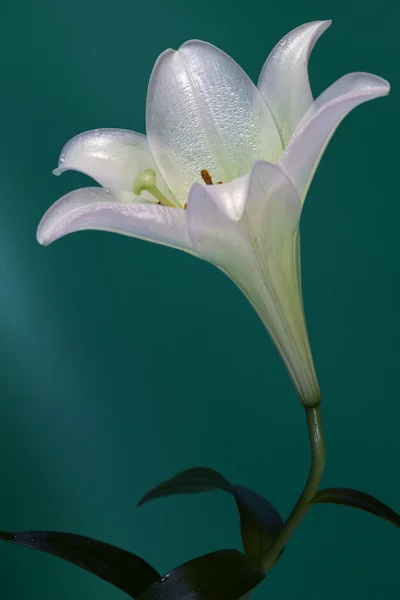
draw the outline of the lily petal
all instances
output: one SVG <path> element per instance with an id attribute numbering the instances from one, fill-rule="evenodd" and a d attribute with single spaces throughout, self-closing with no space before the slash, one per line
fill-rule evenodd
<path id="1" fill-rule="evenodd" d="M 147 102 L 147 132 L 150 149 L 167 184 L 183 205 L 186 201 L 190 186 L 195 182 L 201 182 L 200 170 L 208 170 L 214 182 L 227 182 L 249 172 L 257 159 L 276 160 L 282 150 L 279 135 L 270 112 L 257 88 L 234 60 L 217 48 L 205 42 L 195 40 L 185 43 L 178 51 L 166 50 L 157 60 L 150 79 Z"/>
<path id="2" fill-rule="evenodd" d="M 274 48 L 268 57 L 262 69 L 258 83 L 258 88 L 270 109 L 278 128 L 284 148 L 286 146 L 300 120 L 313 102 L 313 98 L 308 77 L 308 63 L 311 52 L 316 42 L 323 32 L 331 25 L 331 20 L 311 22 L 296 28 L 286 35 Z"/>
<path id="3" fill-rule="evenodd" d="M 149 203 L 131 204 L 117 201 L 110 190 L 103 188 L 95 187 L 75 190 L 64 196 L 51 206 L 42 219 L 38 227 L 37 236 L 39 243 L 46 245 L 70 233 L 82 230 L 105 230 L 143 239 L 188 251 L 193 252 L 187 229 L 186 212 L 180 209 L 171 208 Z"/>
<path id="4" fill-rule="evenodd" d="M 253 305 L 272 337 L 288 369 L 303 404 L 313 406 L 319 401 L 320 396 L 307 335 L 301 293 L 298 226 L 301 212 L 301 205 L 295 189 L 286 175 L 275 166 L 263 161 L 258 161 L 249 176 L 225 185 L 213 186 L 194 185 L 191 190 L 187 208 L 189 233 L 193 246 L 201 256 L 221 269 L 236 283 Z M 232 211 L 232 202 L 236 205 L 236 211 Z M 228 195 L 235 200 L 227 202 Z"/>
<path id="5" fill-rule="evenodd" d="M 146 136 L 129 130 L 108 128 L 88 131 L 73 137 L 63 148 L 60 155 L 58 168 L 53 171 L 57 176 L 67 170 L 73 170 L 81 172 L 91 177 L 103 186 L 117 191 L 121 190 L 131 192 L 134 202 L 134 196 L 132 192 L 133 181 L 140 171 L 151 168 L 155 170 L 157 178 L 157 188 L 173 202 L 173 197 L 161 176 L 149 149 Z M 141 195 L 142 199 L 154 199 L 144 190 Z"/>
<path id="6" fill-rule="evenodd" d="M 342 120 L 353 108 L 366 101 L 388 94 L 390 87 L 387 81 L 377 76 L 366 73 L 349 73 L 338 80 L 322 93 L 309 109 L 300 122 L 288 145 L 277 162 L 280 168 L 286 173 L 293 183 L 303 203 L 313 176 L 325 149 L 334 132 Z"/>

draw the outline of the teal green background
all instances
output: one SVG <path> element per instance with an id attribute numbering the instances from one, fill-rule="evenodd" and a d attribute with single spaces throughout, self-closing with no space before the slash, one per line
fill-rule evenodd
<path id="1" fill-rule="evenodd" d="M 360 69 L 378 74 L 392 82 L 392 95 L 357 108 L 339 128 L 324 157 L 311 188 L 302 220 L 303 287 L 310 336 L 322 393 L 328 457 L 324 485 L 352 486 L 370 492 L 400 511 L 399 361 L 400 305 L 399 266 L 399 58 L 398 10 L 392 0 L 347 0 L 268 3 L 218 0 L 137 3 L 131 0 L 42 0 L 38 3 L 6 1 L 2 8 L 0 148 L 1 181 L 0 226 L 0 529 L 58 529 L 85 534 L 136 551 L 163 572 L 199 554 L 225 547 L 241 547 L 234 502 L 222 494 L 165 499 L 136 510 L 135 502 L 150 487 L 179 470 L 196 465 L 213 466 L 232 480 L 262 492 L 286 516 L 297 498 L 308 471 L 309 455 L 303 414 L 282 363 L 257 317 L 235 286 L 212 266 L 173 250 L 116 235 L 96 232 L 74 234 L 45 249 L 37 244 L 34 231 L 44 211 L 61 195 L 88 182 L 85 177 L 71 172 L 58 179 L 51 175 L 63 144 L 76 133 L 98 127 L 123 127 L 143 132 L 147 81 L 158 53 L 192 38 L 204 39 L 225 49 L 255 80 L 270 49 L 288 30 L 313 19 L 333 18 L 333 25 L 316 45 L 309 67 L 315 96 L 343 73 Z M 327 600 L 397 598 L 400 537 L 395 527 L 366 514 L 339 507 L 317 506 L 309 513 L 266 582 L 256 590 L 253 598 Z M 124 594 L 88 573 L 52 557 L 4 544 L 0 548 L 1 596 L 10 600 L 35 599 L 116 600 Z"/>

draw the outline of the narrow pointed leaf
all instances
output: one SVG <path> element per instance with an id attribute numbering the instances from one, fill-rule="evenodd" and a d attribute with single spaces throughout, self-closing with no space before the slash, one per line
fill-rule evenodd
<path id="1" fill-rule="evenodd" d="M 102 579 L 112 584 L 136 599 L 140 593 L 160 577 L 159 573 L 143 559 L 129 552 L 108 544 L 83 536 L 68 533 L 53 531 L 26 531 L 24 532 L 0 532 L 0 538 L 8 542 L 23 546 L 56 556 L 76 565 L 96 575 Z"/>
<path id="2" fill-rule="evenodd" d="M 235 484 L 234 489 L 234 496 L 239 510 L 241 526 L 241 533 L 243 545 L 246 555 L 256 564 L 260 565 L 272 543 L 283 527 L 283 522 L 279 514 L 273 506 L 264 497 L 249 489 Z"/>
<path id="3" fill-rule="evenodd" d="M 233 485 L 214 469 L 198 467 L 186 470 L 165 481 L 148 492 L 139 502 L 139 506 L 153 499 L 171 495 L 193 493 L 220 490 L 230 493 L 235 499 L 240 515 L 241 531 L 244 550 L 246 554 L 254 564 L 260 566 L 265 555 L 272 543 L 283 527 L 283 522 L 277 510 L 264 498 L 255 492 L 239 485 Z"/>
<path id="4" fill-rule="evenodd" d="M 262 570 L 254 566 L 246 556 L 236 550 L 221 550 L 194 559 L 176 568 L 145 589 L 137 600 L 235 600 L 240 598 L 261 582 L 265 576 Z"/>
<path id="5" fill-rule="evenodd" d="M 156 486 L 144 495 L 138 503 L 138 507 L 151 500 L 166 496 L 211 491 L 218 489 L 229 492 L 231 492 L 232 485 L 219 473 L 211 468 L 201 467 L 196 467 L 185 470 Z"/>
<path id="6" fill-rule="evenodd" d="M 360 509 L 386 520 L 400 528 L 400 514 L 397 513 L 388 506 L 376 498 L 364 492 L 353 489 L 343 488 L 332 488 L 318 491 L 314 498 L 313 503 L 323 503 L 338 504 Z"/>

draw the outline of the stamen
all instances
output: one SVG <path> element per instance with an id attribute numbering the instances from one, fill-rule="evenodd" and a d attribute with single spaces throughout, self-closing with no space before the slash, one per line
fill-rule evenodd
<path id="1" fill-rule="evenodd" d="M 133 182 L 132 190 L 135 195 L 140 196 L 142 191 L 146 191 L 152 195 L 156 199 L 158 204 L 165 206 L 176 208 L 176 207 L 156 186 L 156 172 L 152 169 L 146 169 L 137 175 Z"/>
<path id="2" fill-rule="evenodd" d="M 210 175 L 208 170 L 204 169 L 200 171 L 200 174 L 203 180 L 206 184 L 207 185 L 213 185 L 212 177 Z"/>
<path id="3" fill-rule="evenodd" d="M 213 185 L 213 181 L 211 176 L 208 170 L 204 169 L 200 171 L 200 174 L 203 180 L 206 184 L 207 185 Z M 218 181 L 217 184 L 223 184 L 223 182 L 222 181 Z"/>

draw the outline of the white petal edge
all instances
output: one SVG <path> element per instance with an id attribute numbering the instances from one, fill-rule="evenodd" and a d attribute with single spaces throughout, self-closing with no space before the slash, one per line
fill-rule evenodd
<path id="1" fill-rule="evenodd" d="M 261 72 L 257 86 L 266 102 L 274 118 L 281 136 L 283 146 L 286 146 L 298 123 L 313 102 L 313 98 L 310 86 L 308 72 L 308 63 L 311 52 L 316 42 L 321 35 L 331 24 L 330 20 L 307 23 L 289 32 L 274 48 L 268 57 Z"/>
<path id="2" fill-rule="evenodd" d="M 189 238 L 187 228 L 186 211 L 148 203 L 138 204 L 130 204 L 116 201 L 111 191 L 104 188 L 95 187 L 75 190 L 62 197 L 50 207 L 41 220 L 37 232 L 37 239 L 40 244 L 47 245 L 68 234 L 83 230 L 105 230 L 150 241 L 194 253 Z"/>
<path id="3" fill-rule="evenodd" d="M 194 248 L 201 256 L 221 269 L 236 283 L 254 307 L 269 332 L 287 367 L 300 398 L 304 404 L 315 405 L 320 395 L 313 364 L 305 322 L 302 301 L 299 259 L 299 244 L 298 227 L 301 211 L 300 201 L 291 182 L 279 168 L 267 162 L 259 161 L 248 176 L 239 181 L 237 191 L 235 182 L 219 186 L 202 186 L 196 183 L 191 189 L 187 208 L 189 233 Z M 236 198 L 236 210 L 232 211 L 229 203 L 227 208 L 226 197 L 229 193 Z M 240 193 L 245 197 L 238 201 Z"/>
<path id="4" fill-rule="evenodd" d="M 249 172 L 257 159 L 276 160 L 282 150 L 280 138 L 271 114 L 257 88 L 237 63 L 221 50 L 206 42 L 191 40 L 182 45 L 178 51 L 166 50 L 157 60 L 150 78 L 147 100 L 146 123 L 149 146 L 163 177 L 173 193 L 182 203 L 186 202 L 190 187 L 193 183 L 202 181 L 200 174 L 201 170 L 208 170 L 215 183 L 219 181 L 228 182 Z"/>
<path id="5" fill-rule="evenodd" d="M 147 192 L 142 192 L 140 198 L 132 194 L 132 187 L 135 177 L 143 170 L 151 168 L 155 170 L 157 178 L 157 188 L 174 203 L 174 199 L 163 180 L 150 151 L 146 136 L 129 130 L 108 128 L 87 131 L 79 134 L 66 143 L 60 154 L 58 167 L 52 172 L 57 176 L 67 170 L 73 170 L 78 171 L 89 176 L 103 186 L 115 190 L 118 195 L 118 190 L 130 192 L 132 196 L 131 202 L 140 202 L 144 199 L 153 199 Z"/>
<path id="6" fill-rule="evenodd" d="M 328 143 L 339 124 L 351 110 L 362 103 L 388 94 L 390 89 L 389 83 L 378 76 L 360 72 L 347 74 L 338 80 L 320 95 L 301 120 L 284 152 L 278 160 L 277 165 L 288 175 L 295 187 L 303 203 L 313 176 L 325 149 Z"/>

